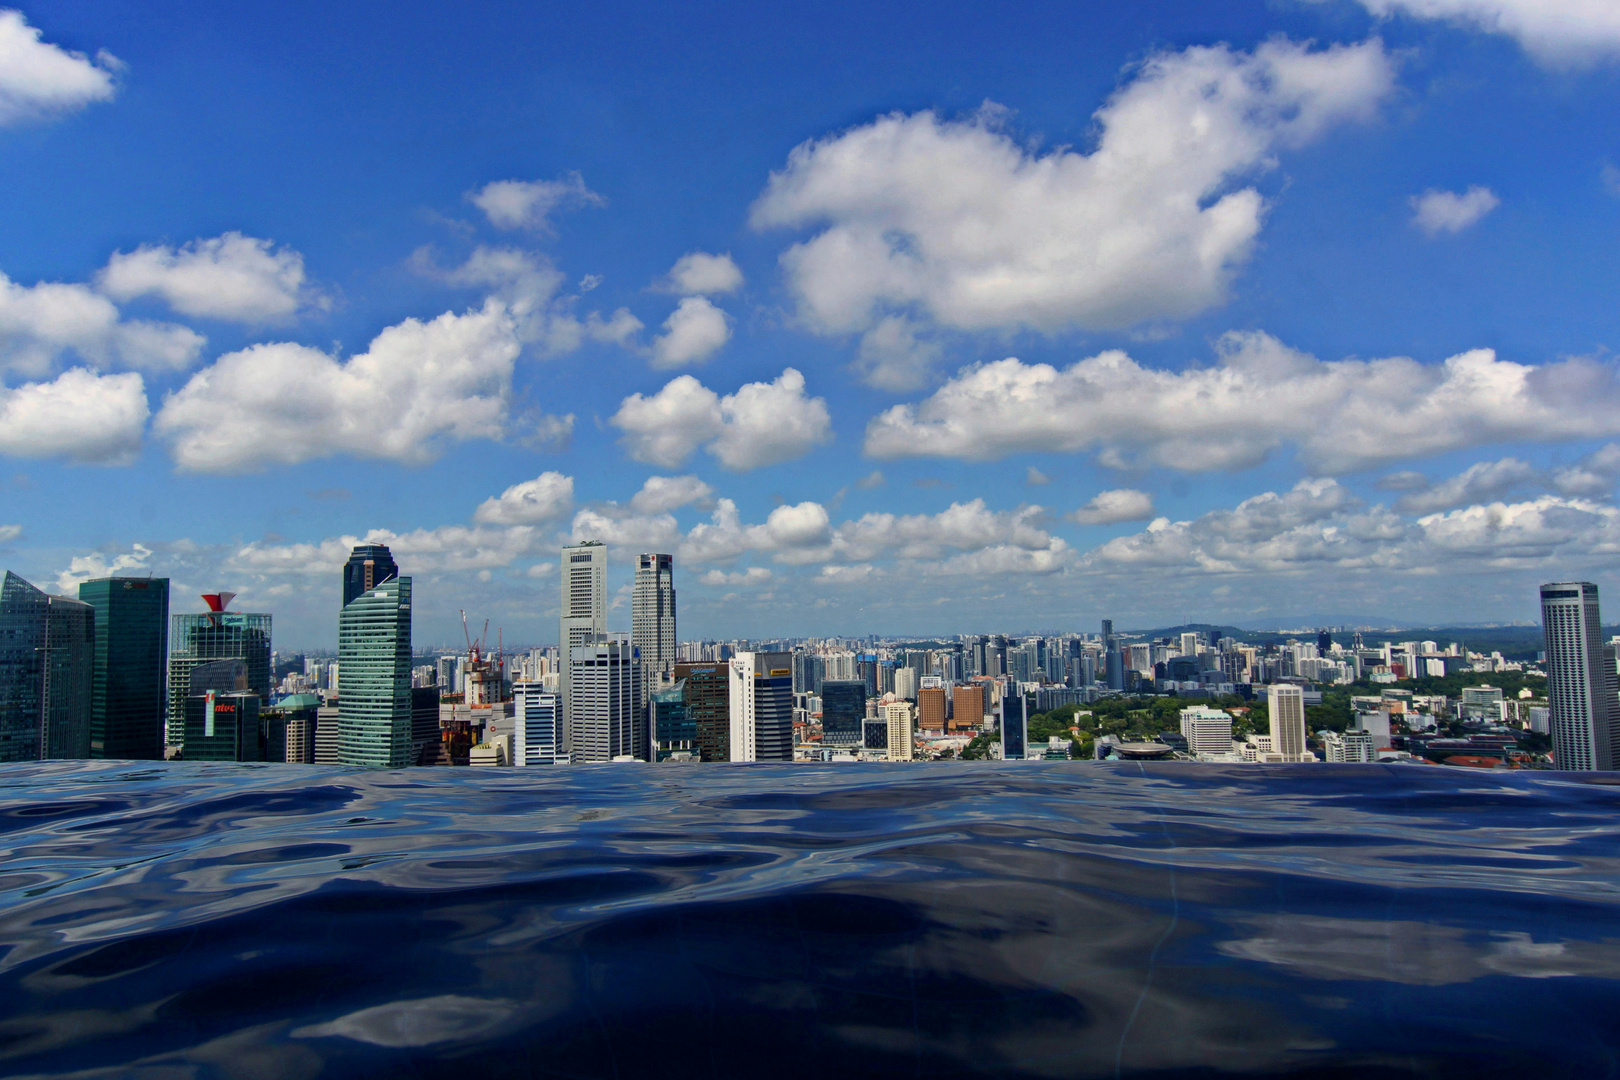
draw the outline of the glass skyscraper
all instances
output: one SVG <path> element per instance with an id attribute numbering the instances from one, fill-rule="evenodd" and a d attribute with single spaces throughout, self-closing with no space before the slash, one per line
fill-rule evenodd
<path id="1" fill-rule="evenodd" d="M 338 678 L 339 761 L 344 765 L 402 768 L 413 763 L 413 705 L 411 679 L 412 579 L 395 576 L 352 598 L 339 613 Z"/>
<path id="2" fill-rule="evenodd" d="M 1563 770 L 1608 770 L 1614 768 L 1615 729 L 1620 718 L 1615 657 L 1602 641 L 1598 588 L 1590 582 L 1557 582 L 1542 585 L 1540 591 L 1546 646 L 1547 685 L 1554 765 Z"/>
<path id="3" fill-rule="evenodd" d="M 823 745 L 854 746 L 862 741 L 862 725 L 866 716 L 867 688 L 865 682 L 858 680 L 825 680 L 821 687 Z"/>
<path id="4" fill-rule="evenodd" d="M 398 576 L 399 569 L 386 545 L 360 545 L 353 548 L 351 555 L 344 569 L 343 594 L 343 605 L 347 606 L 355 598 L 385 581 Z"/>
<path id="5" fill-rule="evenodd" d="M 83 758 L 88 756 L 94 614 L 90 606 L 68 597 L 51 596 L 9 571 L 0 582 L 0 762 L 40 760 L 46 758 Z"/>
<path id="6" fill-rule="evenodd" d="M 183 747 L 185 728 L 185 700 L 191 694 L 190 673 L 197 665 L 217 660 L 240 659 L 246 663 L 248 690 L 258 695 L 262 703 L 270 701 L 272 616 L 267 613 L 248 613 L 217 610 L 203 613 L 171 615 L 168 663 L 167 743 Z"/>
<path id="7" fill-rule="evenodd" d="M 167 578 L 102 578 L 81 583 L 78 597 L 94 610 L 94 654 L 91 693 L 89 756 L 95 758 L 152 760 L 163 758 L 169 586 Z"/>

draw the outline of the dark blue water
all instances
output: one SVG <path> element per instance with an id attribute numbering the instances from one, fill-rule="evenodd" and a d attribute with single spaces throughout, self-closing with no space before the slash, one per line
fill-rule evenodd
<path id="1" fill-rule="evenodd" d="M 1620 776 L 1486 773 L 1437 767 L 1036 764 L 597 767 L 369 772 L 294 766 L 73 764 L 6 767 L 0 774 L 0 1075 L 95 1077 L 669 1077 L 1028 1076 L 1599 1077 L 1620 1075 Z"/>

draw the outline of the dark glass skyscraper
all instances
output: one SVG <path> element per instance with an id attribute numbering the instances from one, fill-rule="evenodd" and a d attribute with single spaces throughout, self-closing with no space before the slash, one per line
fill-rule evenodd
<path id="1" fill-rule="evenodd" d="M 863 680 L 827 680 L 821 684 L 823 745 L 853 746 L 862 742 L 862 723 L 866 717 L 867 687 Z"/>
<path id="2" fill-rule="evenodd" d="M 399 569 L 386 545 L 359 545 L 354 547 L 344 569 L 342 605 L 345 607 L 361 594 L 390 579 L 398 576 Z"/>
<path id="3" fill-rule="evenodd" d="M 9 571 L 0 582 L 0 762 L 87 757 L 89 746 L 90 685 L 94 611 L 88 606 L 70 598 L 48 595 Z"/>
<path id="4" fill-rule="evenodd" d="M 94 641 L 90 715 L 89 756 L 93 758 L 159 760 L 163 757 L 169 587 L 167 578 L 102 578 L 81 583 L 78 597 L 94 610 Z"/>
<path id="5" fill-rule="evenodd" d="M 1023 760 L 1027 753 L 1027 717 L 1026 700 L 1023 694 L 1010 690 L 1003 699 L 1001 725 L 1003 760 Z"/>

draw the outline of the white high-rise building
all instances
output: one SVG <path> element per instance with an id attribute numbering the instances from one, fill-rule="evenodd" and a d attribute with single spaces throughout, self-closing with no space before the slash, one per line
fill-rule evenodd
<path id="1" fill-rule="evenodd" d="M 570 760 L 576 763 L 607 762 L 623 757 L 648 760 L 646 713 L 641 686 L 641 666 L 627 635 L 619 634 L 572 647 L 569 668 L 569 691 L 566 701 L 570 727 Z"/>
<path id="2" fill-rule="evenodd" d="M 908 703 L 903 701 L 890 703 L 882 706 L 887 729 L 887 758 L 891 761 L 909 761 L 914 759 L 913 716 L 913 707 Z"/>
<path id="3" fill-rule="evenodd" d="M 1271 748 L 1273 753 L 1281 755 L 1285 761 L 1299 762 L 1305 753 L 1306 726 L 1302 687 L 1289 685 L 1268 686 L 1268 704 Z"/>
<path id="4" fill-rule="evenodd" d="M 570 682 L 571 661 L 574 648 L 600 642 L 606 637 L 606 547 L 599 541 L 590 540 L 562 548 L 560 564 L 560 628 L 559 632 L 560 684 L 563 695 L 564 715 L 562 746 L 564 752 L 572 751 L 574 705 Z"/>
<path id="5" fill-rule="evenodd" d="M 1225 711 L 1201 706 L 1180 710 L 1180 731 L 1187 739 L 1189 753 L 1232 753 L 1232 716 Z"/>
<path id="6" fill-rule="evenodd" d="M 1373 736 L 1367 730 L 1351 729 L 1342 734 L 1330 731 L 1325 737 L 1326 760 L 1331 763 L 1374 763 L 1377 759 Z"/>
<path id="7" fill-rule="evenodd" d="M 730 761 L 793 761 L 793 722 L 792 655 L 784 652 L 742 652 L 729 660 Z"/>
<path id="8" fill-rule="evenodd" d="M 634 580 L 632 602 L 632 643 L 637 646 L 644 667 L 649 673 L 667 675 L 677 659 L 676 598 L 672 577 L 672 557 L 667 554 L 644 553 L 639 556 Z"/>
<path id="9" fill-rule="evenodd" d="M 1585 582 L 1560 582 L 1541 585 L 1540 593 L 1546 645 L 1547 684 L 1554 763 L 1561 770 L 1608 770 L 1614 767 L 1615 725 L 1620 719 L 1614 646 L 1602 644 L 1597 585 Z"/>
<path id="10" fill-rule="evenodd" d="M 1180 636 L 1180 654 L 1187 656 L 1197 656 L 1199 649 L 1197 632 L 1183 632 Z"/>
<path id="11" fill-rule="evenodd" d="M 558 740 L 561 724 L 561 701 L 559 695 L 538 682 L 521 681 L 513 685 L 514 709 L 513 751 L 512 764 L 518 766 L 554 764 L 567 761 L 566 755 L 561 754 Z"/>

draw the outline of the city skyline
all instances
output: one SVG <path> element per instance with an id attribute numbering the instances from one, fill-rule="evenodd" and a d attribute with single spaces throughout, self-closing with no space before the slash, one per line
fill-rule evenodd
<path id="1" fill-rule="evenodd" d="M 413 573 L 417 641 L 455 644 L 464 608 L 521 640 L 544 641 L 558 621 L 558 548 L 595 537 L 609 546 L 608 623 L 629 630 L 634 555 L 668 552 L 682 569 L 681 628 L 689 637 L 909 633 L 1258 620 L 1315 611 L 1360 613 L 1419 626 L 1534 621 L 1540 582 L 1575 577 L 1609 587 L 1620 540 L 1617 315 L 1605 284 L 1620 270 L 1619 26 L 1599 11 L 1548 19 L 1505 0 L 1023 6 L 1014 18 L 969 5 L 856 11 L 816 6 L 639 13 L 629 34 L 611 10 L 570 11 L 541 26 L 404 4 L 383 33 L 361 13 L 291 5 L 265 20 L 189 3 L 147 20 L 105 0 L 0 14 L 0 42 L 31 64 L 0 92 L 0 171 L 11 193 L 0 266 L 0 561 L 50 593 L 114 573 L 170 578 L 177 597 L 230 588 L 294 647 L 335 647 L 333 569 L 359 544 L 387 545 Z"/>

